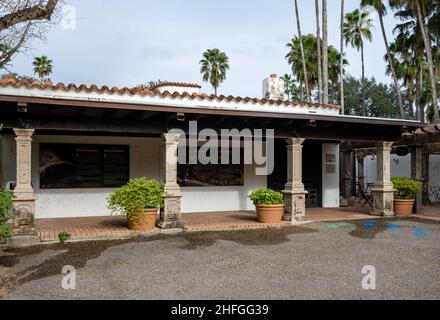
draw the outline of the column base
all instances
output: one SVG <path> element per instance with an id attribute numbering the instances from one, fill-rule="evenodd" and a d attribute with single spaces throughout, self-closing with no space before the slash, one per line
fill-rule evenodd
<path id="1" fill-rule="evenodd" d="M 305 195 L 308 193 L 305 191 L 293 191 L 283 190 L 282 193 L 284 194 L 285 212 L 283 220 L 293 221 L 305 221 Z"/>
<path id="2" fill-rule="evenodd" d="M 373 188 L 371 192 L 373 197 L 373 207 L 369 214 L 376 216 L 394 216 L 394 190 L 388 190 L 378 189 Z"/>
<path id="3" fill-rule="evenodd" d="M 160 220 L 157 224 L 158 227 L 162 229 L 170 229 L 183 228 L 183 225 L 181 221 L 181 197 L 180 193 L 177 195 L 173 195 L 167 194 L 164 200 L 164 207 L 162 211 L 161 210 Z"/>
<path id="4" fill-rule="evenodd" d="M 33 228 L 34 224 L 35 204 L 35 198 L 30 197 L 28 198 L 22 198 L 18 197 L 13 199 L 12 203 L 13 219 L 13 224 L 14 228 L 19 228 L 24 229 L 29 228 Z"/>
<path id="5" fill-rule="evenodd" d="M 35 245 L 40 244 L 41 240 L 39 235 L 36 229 L 31 227 L 16 227 L 18 228 L 13 228 L 12 232 L 13 232 L 12 238 L 8 242 L 11 247 L 22 247 Z"/>

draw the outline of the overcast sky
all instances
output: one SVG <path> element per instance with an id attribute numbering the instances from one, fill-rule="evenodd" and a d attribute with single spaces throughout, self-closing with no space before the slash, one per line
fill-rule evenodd
<path id="1" fill-rule="evenodd" d="M 34 56 L 46 55 L 54 60 L 54 71 L 51 77 L 53 82 L 78 83 L 117 86 L 134 86 L 152 80 L 161 80 L 203 83 L 198 66 L 204 49 L 216 47 L 226 52 L 230 59 L 230 70 L 225 81 L 219 90 L 219 94 L 261 97 L 262 80 L 272 73 L 282 74 L 291 72 L 285 59 L 286 45 L 297 31 L 294 12 L 293 0 L 146 0 L 70 0 L 76 11 L 76 28 L 68 31 L 60 24 L 52 28 L 45 43 L 36 44 L 33 51 L 18 55 L 13 62 L 13 71 L 22 74 L 32 74 L 32 61 Z M 385 63 L 382 58 L 386 52 L 377 22 L 372 43 L 366 46 L 365 58 L 367 76 L 375 76 L 377 80 L 391 82 L 384 72 Z M 340 0 L 329 0 L 329 43 L 339 49 L 339 26 Z M 314 0 L 299 0 L 300 11 L 303 33 L 315 33 L 315 21 Z M 347 47 L 348 73 L 359 77 L 361 71 L 360 54 L 353 49 Z M 385 20 L 390 40 L 395 21 L 391 14 Z M 346 0 L 346 11 L 351 11 L 358 7 L 358 0 Z M 202 91 L 211 92 L 210 86 L 205 83 Z M 376 13 L 372 14 L 376 22 Z"/>

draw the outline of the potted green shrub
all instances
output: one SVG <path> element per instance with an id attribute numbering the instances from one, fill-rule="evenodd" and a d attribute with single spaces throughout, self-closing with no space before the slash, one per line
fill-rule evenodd
<path id="1" fill-rule="evenodd" d="M 10 192 L 0 189 L 0 242 L 8 240 L 12 235 L 11 229 L 6 225 L 6 223 L 10 217 L 10 211 L 12 204 L 13 194 Z"/>
<path id="2" fill-rule="evenodd" d="M 279 192 L 269 189 L 260 189 L 252 192 L 249 197 L 256 207 L 257 217 L 257 221 L 263 223 L 280 223 L 284 214 L 284 202 L 283 195 Z"/>
<path id="3" fill-rule="evenodd" d="M 396 216 L 407 216 L 411 215 L 415 201 L 416 194 L 422 190 L 423 186 L 421 182 L 405 177 L 392 177 L 391 180 L 393 184 L 394 190 L 394 211 Z"/>
<path id="4" fill-rule="evenodd" d="M 155 228 L 158 210 L 158 209 L 163 207 L 164 199 L 164 191 L 162 183 L 156 180 L 149 180 L 145 178 L 140 178 L 129 181 L 126 185 L 121 187 L 109 196 L 108 201 L 108 206 L 113 214 L 126 215 L 129 229 L 136 230 L 150 230 Z"/>

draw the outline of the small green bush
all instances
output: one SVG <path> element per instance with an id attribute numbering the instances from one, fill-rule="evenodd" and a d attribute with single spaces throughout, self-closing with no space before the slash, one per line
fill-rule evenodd
<path id="1" fill-rule="evenodd" d="M 269 189 L 260 189 L 252 192 L 249 197 L 253 202 L 255 206 L 274 205 L 280 205 L 284 204 L 284 202 L 283 195 L 279 192 Z"/>
<path id="2" fill-rule="evenodd" d="M 396 199 L 413 199 L 415 198 L 417 193 L 423 190 L 423 185 L 421 182 L 405 177 L 392 177 L 391 180 L 393 184 L 394 190 L 395 188 L 394 197 Z"/>
<path id="3" fill-rule="evenodd" d="M 13 194 L 10 192 L 0 189 L 0 223 L 2 222 L 6 222 L 10 217 L 10 209 L 12 204 Z"/>
<path id="4" fill-rule="evenodd" d="M 156 180 L 149 180 L 145 178 L 141 178 L 132 180 L 117 190 L 108 197 L 108 207 L 112 212 L 113 214 L 120 215 L 127 215 L 128 218 L 136 220 L 142 213 L 142 209 L 155 208 L 162 208 L 164 201 L 164 189 L 162 183 Z"/>
<path id="5" fill-rule="evenodd" d="M 12 233 L 11 229 L 4 224 L 2 223 L 0 223 L 0 239 L 8 240 L 9 239 L 12 237 Z"/>
<path id="6" fill-rule="evenodd" d="M 71 236 L 70 234 L 64 231 L 58 234 L 58 236 L 60 243 L 64 244 Z"/>

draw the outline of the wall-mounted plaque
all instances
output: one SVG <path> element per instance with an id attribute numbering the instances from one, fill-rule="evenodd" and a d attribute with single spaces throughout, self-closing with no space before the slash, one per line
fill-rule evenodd
<path id="1" fill-rule="evenodd" d="M 336 154 L 328 154 L 328 152 L 325 156 L 325 162 L 328 163 L 336 163 Z"/>
<path id="2" fill-rule="evenodd" d="M 326 171 L 326 173 L 331 174 L 336 173 L 336 164 L 327 164 L 325 165 Z"/>

